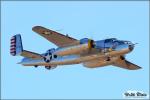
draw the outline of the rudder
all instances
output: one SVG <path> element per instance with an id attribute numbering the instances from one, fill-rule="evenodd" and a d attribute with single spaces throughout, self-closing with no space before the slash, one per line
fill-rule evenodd
<path id="1" fill-rule="evenodd" d="M 10 50 L 10 54 L 13 56 L 20 55 L 23 51 L 22 43 L 21 36 L 20 34 L 16 34 L 18 35 L 14 35 L 11 39 Z"/>

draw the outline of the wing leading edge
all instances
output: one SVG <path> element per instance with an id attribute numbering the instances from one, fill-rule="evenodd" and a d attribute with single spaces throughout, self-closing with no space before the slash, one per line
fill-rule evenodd
<path id="1" fill-rule="evenodd" d="M 43 27 L 41 26 L 36 26 L 32 28 L 32 30 L 40 35 L 45 38 L 49 41 L 53 43 L 59 47 L 65 47 L 63 46 L 73 45 L 79 43 L 78 40 L 75 39 L 71 37 L 67 36 L 64 35 L 57 32 L 51 30 Z"/>

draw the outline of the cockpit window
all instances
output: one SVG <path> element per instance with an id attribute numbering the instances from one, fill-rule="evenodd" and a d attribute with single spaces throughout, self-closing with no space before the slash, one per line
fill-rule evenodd
<path id="1" fill-rule="evenodd" d="M 122 41 L 118 41 L 119 46 L 120 45 L 125 43 Z"/>
<path id="2" fill-rule="evenodd" d="M 107 39 L 106 38 L 105 43 L 109 43 L 114 42 L 118 39 L 115 38 L 109 38 L 111 39 Z"/>
<path id="3" fill-rule="evenodd" d="M 113 42 L 113 40 L 111 39 L 107 39 L 106 38 L 105 43 Z"/>

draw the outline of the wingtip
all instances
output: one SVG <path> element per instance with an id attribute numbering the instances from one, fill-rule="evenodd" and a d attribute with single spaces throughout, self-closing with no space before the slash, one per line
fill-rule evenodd
<path id="1" fill-rule="evenodd" d="M 141 68 L 139 65 L 137 69 L 142 69 L 142 66 Z"/>
<path id="2" fill-rule="evenodd" d="M 138 66 L 135 67 L 130 69 L 131 70 L 138 70 L 143 68 L 139 66 Z"/>
<path id="3" fill-rule="evenodd" d="M 41 26 L 35 26 L 31 28 L 33 29 L 31 30 L 35 31 L 41 28 L 44 28 Z"/>

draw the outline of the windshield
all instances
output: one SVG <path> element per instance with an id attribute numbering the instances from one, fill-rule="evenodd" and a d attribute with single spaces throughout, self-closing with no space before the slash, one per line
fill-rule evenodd
<path id="1" fill-rule="evenodd" d="M 105 43 L 111 43 L 116 41 L 118 39 L 114 38 L 109 38 L 111 39 L 107 39 L 106 38 Z"/>
<path id="2" fill-rule="evenodd" d="M 120 45 L 125 43 L 122 41 L 118 41 L 119 46 Z"/>

